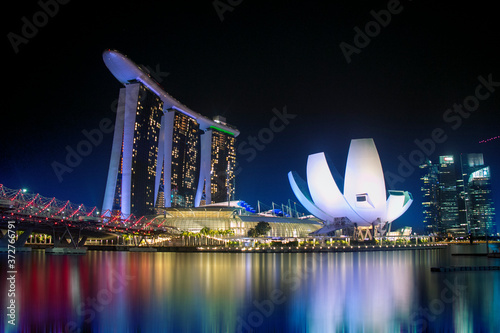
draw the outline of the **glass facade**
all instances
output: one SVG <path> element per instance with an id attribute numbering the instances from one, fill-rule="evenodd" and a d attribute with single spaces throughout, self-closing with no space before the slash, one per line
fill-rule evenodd
<path id="1" fill-rule="evenodd" d="M 238 208 L 204 207 L 190 209 L 184 208 L 175 209 L 169 208 L 164 210 L 163 214 L 157 216 L 154 220 L 157 225 L 173 227 L 184 231 L 188 231 L 196 233 L 202 229 L 207 227 L 213 230 L 233 230 L 236 237 L 246 237 L 249 230 L 257 225 L 261 221 L 268 222 L 271 228 L 267 235 L 273 237 L 306 237 L 311 233 L 321 228 L 323 224 L 311 219 L 304 220 L 293 218 L 258 216 L 246 213 L 245 211 Z"/>
<path id="2" fill-rule="evenodd" d="M 458 178 L 455 161 L 453 156 L 440 156 L 439 159 L 440 164 L 438 166 L 438 213 L 439 229 L 443 230 L 460 227 L 459 222 L 459 212 L 457 190 L 457 182 Z"/>
<path id="3" fill-rule="evenodd" d="M 430 233 L 437 231 L 439 229 L 438 210 L 438 202 L 437 198 L 438 192 L 438 170 L 437 165 L 433 164 L 429 159 L 426 163 L 420 166 L 422 170 L 421 183 L 422 200 L 423 210 L 423 221 L 425 230 Z"/>
<path id="4" fill-rule="evenodd" d="M 171 187 L 171 207 L 194 207 L 194 202 L 198 180 L 200 164 L 199 148 L 200 132 L 198 123 L 192 118 L 177 111 L 168 111 L 175 112 L 172 142 Z"/>
<path id="5" fill-rule="evenodd" d="M 482 236 L 487 233 L 490 235 L 496 232 L 495 214 L 495 210 L 492 197 L 491 180 L 490 168 L 484 165 L 483 154 L 468 154 L 464 159 L 462 166 L 465 186 L 465 191 L 467 196 L 466 205 L 467 219 L 469 227 L 470 233 L 475 236 Z"/>
<path id="6" fill-rule="evenodd" d="M 490 177 L 475 177 L 468 183 L 469 211 L 470 229 L 472 234 L 477 235 L 483 235 L 487 232 L 489 234 L 493 234 L 495 230 L 494 217 L 495 213 L 491 196 L 491 192 Z"/>
<path id="7" fill-rule="evenodd" d="M 134 130 L 132 158 L 131 212 L 138 216 L 153 214 L 155 205 L 154 199 L 155 195 L 154 191 L 155 187 L 156 168 L 158 153 L 158 145 L 163 103 L 158 97 L 143 85 L 141 85 L 139 91 Z"/>
<path id="8" fill-rule="evenodd" d="M 235 142 L 235 138 L 231 135 L 214 129 L 212 134 L 211 155 L 211 170 L 210 174 L 211 180 L 211 199 L 212 203 L 230 201 L 234 194 L 234 168 L 236 161 Z"/>
<path id="9" fill-rule="evenodd" d="M 122 196 L 127 194 L 130 199 L 130 208 L 129 212 L 137 216 L 152 214 L 154 213 L 156 166 L 158 155 L 158 146 L 163 104 L 160 98 L 145 86 L 139 83 L 132 83 L 125 89 L 127 97 L 126 100 L 128 105 L 124 107 L 122 112 L 127 114 L 128 119 L 133 119 L 132 138 L 129 146 L 125 142 L 125 133 L 121 134 L 121 148 L 115 186 L 112 210 L 116 212 L 124 211 Z M 123 193 L 123 188 L 124 174 L 130 174 L 130 193 Z M 130 172 L 124 169 L 124 155 L 131 155 L 131 165 Z"/>
<path id="10" fill-rule="evenodd" d="M 491 181 L 489 167 L 485 166 L 482 154 L 460 155 L 459 161 L 450 155 L 439 157 L 439 164 L 433 164 L 429 161 L 419 167 L 424 171 L 421 178 L 423 199 L 422 203 L 423 207 L 424 221 L 427 231 L 441 234 L 452 233 L 464 235 L 468 233 L 474 236 L 483 236 L 487 233 L 490 235 L 495 233 L 496 226 L 495 217 L 495 211 L 491 191 Z"/>

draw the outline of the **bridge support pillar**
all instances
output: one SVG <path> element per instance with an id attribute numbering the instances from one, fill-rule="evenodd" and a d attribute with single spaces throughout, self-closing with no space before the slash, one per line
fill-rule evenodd
<path id="1" fill-rule="evenodd" d="M 134 246 L 139 247 L 143 240 L 149 248 L 149 244 L 145 235 L 139 236 L 134 235 L 133 237 L 132 235 L 133 245 L 136 245 Z"/>
<path id="2" fill-rule="evenodd" d="M 133 236 L 134 243 L 135 247 L 131 247 L 130 246 L 129 251 L 134 252 L 155 252 L 158 250 L 155 248 L 150 246 L 150 244 L 148 243 L 146 235 L 141 235 L 143 236 Z M 143 247 L 140 247 L 140 243 L 141 245 L 143 239 L 147 246 Z M 139 240 L 138 242 L 136 241 Z"/>
<path id="3" fill-rule="evenodd" d="M 28 239 L 33 232 L 33 229 L 31 228 L 29 229 L 24 231 L 24 233 L 19 236 L 18 235 L 18 239 L 15 244 L 16 248 L 20 247 L 24 247 L 25 244 Z"/>
<path id="4" fill-rule="evenodd" d="M 31 228 L 27 230 L 25 230 L 22 234 L 17 237 L 17 242 L 16 240 L 14 244 L 12 244 L 8 241 L 11 239 L 8 233 L 8 232 L 4 234 L 3 230 L 0 230 L 1 235 L 0 242 L 0 252 L 8 252 L 9 248 L 9 244 L 12 251 L 12 246 L 14 246 L 16 252 L 27 252 L 31 251 L 31 247 L 26 247 L 24 246 L 27 240 L 32 233 L 33 230 Z"/>
<path id="5" fill-rule="evenodd" d="M 64 232 L 58 234 L 54 229 L 53 232 L 54 246 L 45 250 L 45 254 L 85 254 L 87 249 L 83 246 L 88 236 L 79 237 L 81 236 L 81 230 L 78 231 L 78 235 L 73 235 L 66 225 Z"/>
<path id="6" fill-rule="evenodd" d="M 357 241 L 363 242 L 366 239 L 372 240 L 373 236 L 372 237 L 371 228 L 373 227 L 359 227 L 355 228 L 353 238 Z"/>
<path id="7" fill-rule="evenodd" d="M 79 241 L 78 243 L 78 247 L 82 247 L 84 246 L 86 241 L 88 237 L 87 236 L 83 236 Z"/>
<path id="8" fill-rule="evenodd" d="M 3 247 L 7 248 L 9 243 L 8 242 L 8 238 L 7 233 L 4 233 L 4 230 L 0 230 L 1 235 L 0 240 L 0 248 L 4 248 Z"/>

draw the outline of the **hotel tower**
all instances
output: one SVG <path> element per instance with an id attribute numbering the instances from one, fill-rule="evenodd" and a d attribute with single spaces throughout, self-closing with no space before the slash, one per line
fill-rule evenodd
<path id="1" fill-rule="evenodd" d="M 136 216 L 150 215 L 163 208 L 174 207 L 196 207 L 207 204 L 230 201 L 234 193 L 234 169 L 236 160 L 235 139 L 239 134 L 238 130 L 227 124 L 225 118 L 218 116 L 211 120 L 193 111 L 172 97 L 147 73 L 125 56 L 117 51 L 108 50 L 103 53 L 104 62 L 111 72 L 124 86 L 119 93 L 113 143 L 102 211 L 106 214 L 120 212 L 125 216 L 132 214 Z"/>

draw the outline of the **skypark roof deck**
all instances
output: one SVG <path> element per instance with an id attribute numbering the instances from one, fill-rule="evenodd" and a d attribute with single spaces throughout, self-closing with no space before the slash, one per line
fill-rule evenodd
<path id="1" fill-rule="evenodd" d="M 103 59 L 110 72 L 124 85 L 135 82 L 140 82 L 146 86 L 157 95 L 160 97 L 164 104 L 164 109 L 167 110 L 172 108 L 193 118 L 199 123 L 201 129 L 206 130 L 211 128 L 215 128 L 233 135 L 237 137 L 240 133 L 237 129 L 229 125 L 214 121 L 192 110 L 167 93 L 152 77 L 126 56 L 115 50 L 107 50 L 103 52 Z"/>

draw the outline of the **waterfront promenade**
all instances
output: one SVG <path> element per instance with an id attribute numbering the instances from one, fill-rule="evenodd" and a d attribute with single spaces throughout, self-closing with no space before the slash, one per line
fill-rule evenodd
<path id="1" fill-rule="evenodd" d="M 434 243 L 432 244 L 416 244 L 400 245 L 374 245 L 318 246 L 288 246 L 285 244 L 282 246 L 268 246 L 264 247 L 254 246 L 222 246 L 218 245 L 210 246 L 146 246 L 105 245 L 88 245 L 84 247 L 89 251 L 119 251 L 142 252 L 207 252 L 230 253 L 309 253 L 332 252 L 365 252 L 388 251 L 415 250 L 419 250 L 442 249 L 447 247 L 448 245 L 444 243 Z M 29 245 L 34 250 L 38 250 L 42 251 L 49 248 L 49 245 L 38 245 Z"/>

